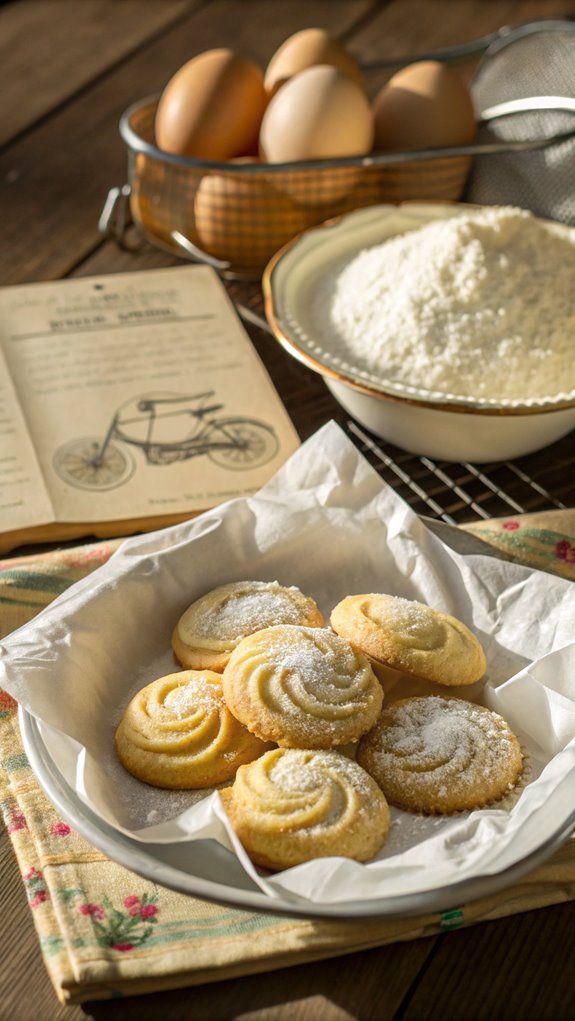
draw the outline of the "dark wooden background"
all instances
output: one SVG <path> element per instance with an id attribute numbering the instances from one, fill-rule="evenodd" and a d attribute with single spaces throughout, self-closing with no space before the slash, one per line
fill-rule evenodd
<path id="1" fill-rule="evenodd" d="M 126 152 L 117 132 L 120 115 L 135 100 L 160 90 L 176 68 L 202 49 L 228 45 L 264 64 L 284 38 L 301 27 L 322 26 L 339 36 L 362 62 L 463 42 L 501 27 L 544 17 L 575 17 L 575 0 L 241 0 L 16 0 L 0 7 L 0 285 L 174 265 L 178 260 L 146 244 L 137 252 L 124 251 L 98 233 L 98 219 L 109 188 L 126 181 Z M 372 1021 L 476 1021 L 564 1021 L 575 1018 L 575 905 L 567 904 L 407 944 L 400 944 L 267 974 L 115 1002 L 66 1008 L 59 1005 L 47 977 L 9 841 L 3 832 L 0 853 L 0 1021 L 79 1021 L 83 1019 L 236 1019 L 240 1021 Z M 411 456 L 377 445 L 384 456 L 365 447 L 376 464 L 418 512 L 430 512 L 429 496 L 449 520 L 470 520 L 476 511 L 456 490 L 466 485 L 484 515 L 504 514 L 510 505 L 497 494 L 504 487 L 522 510 L 574 505 L 573 436 L 521 462 L 521 466 L 494 466 L 485 486 L 463 467 L 434 470 Z M 250 333 L 303 439 L 331 417 L 347 426 L 347 418 L 317 377 L 288 357 L 263 331 L 250 327 Z M 231 296 L 261 311 L 260 286 L 232 284 Z M 414 488 L 402 478 L 402 471 L 417 482 Z"/>

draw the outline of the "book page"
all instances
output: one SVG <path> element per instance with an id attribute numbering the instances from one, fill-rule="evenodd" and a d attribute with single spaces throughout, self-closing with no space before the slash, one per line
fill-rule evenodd
<path id="1" fill-rule="evenodd" d="M 209 267 L 182 267 L 1 289 L 0 294 L 0 339 L 58 522 L 99 522 L 197 512 L 234 497 L 248 496 L 260 488 L 299 444 L 296 432 L 217 275 Z"/>
<path id="2" fill-rule="evenodd" d="M 4 358 L 0 349 L 0 532 L 16 531 L 54 521 L 54 514 L 51 504 L 26 426 L 20 405 Z"/>

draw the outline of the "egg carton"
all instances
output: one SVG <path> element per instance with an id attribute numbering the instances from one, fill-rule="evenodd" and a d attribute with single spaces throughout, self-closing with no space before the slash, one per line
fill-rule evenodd
<path id="1" fill-rule="evenodd" d="M 449 59 L 468 55 L 482 47 L 485 51 L 471 89 L 478 116 L 478 134 L 474 144 L 373 154 L 369 156 L 269 164 L 244 161 L 216 162 L 181 157 L 160 150 L 155 144 L 154 127 L 158 96 L 149 97 L 132 105 L 120 118 L 120 132 L 128 151 L 128 181 L 123 187 L 111 189 L 100 220 L 100 230 L 125 246 L 130 244 L 130 225 L 135 225 L 138 235 L 165 249 L 211 265 L 225 276 L 256 279 L 274 253 L 300 232 L 355 209 L 376 204 L 415 201 L 459 201 L 518 205 L 566 223 L 575 223 L 574 201 L 571 187 L 575 133 L 575 95 L 570 68 L 575 67 L 575 23 L 549 20 L 503 30 L 461 47 L 397 60 L 402 64 L 418 59 Z M 382 68 L 387 62 L 366 66 L 368 72 Z"/>

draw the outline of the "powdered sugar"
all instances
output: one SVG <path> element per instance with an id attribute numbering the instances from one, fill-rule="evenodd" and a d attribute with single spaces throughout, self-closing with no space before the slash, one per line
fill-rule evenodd
<path id="1" fill-rule="evenodd" d="M 197 639 L 213 639 L 226 642 L 233 646 L 242 638 L 262 628 L 278 623 L 296 624 L 300 622 L 309 602 L 296 587 L 283 587 L 277 582 L 250 581 L 231 584 L 209 593 L 191 606 L 182 617 L 179 627 L 185 637 L 188 631 Z"/>
<path id="2" fill-rule="evenodd" d="M 319 699 L 337 699 L 338 689 L 349 698 L 357 698 L 356 681 L 368 668 L 357 656 L 346 642 L 327 630 L 299 627 L 292 632 L 289 628 L 274 631 L 274 639 L 269 651 L 269 660 L 281 670 L 284 678 L 288 675 L 296 680 Z"/>
<path id="3" fill-rule="evenodd" d="M 279 625 L 261 633 L 256 662 L 265 664 L 267 679 L 265 687 L 257 681 L 258 699 L 264 699 L 270 709 L 292 717 L 297 717 L 299 731 L 310 736 L 315 732 L 319 721 L 324 729 L 331 723 L 350 719 L 362 710 L 375 704 L 379 686 L 366 659 L 355 652 L 349 643 L 327 629 L 311 628 L 301 626 Z"/>
<path id="4" fill-rule="evenodd" d="M 388 755 L 398 756 L 421 776 L 424 770 L 433 771 L 434 783 L 441 782 L 442 767 L 446 767 L 446 776 L 453 776 L 472 762 L 475 768 L 480 762 L 480 769 L 485 774 L 497 771 L 502 749 L 502 734 L 495 724 L 495 715 L 478 706 L 460 700 L 430 697 L 423 699 L 414 699 L 403 705 L 396 703 L 394 721 L 384 732 L 384 745 L 381 752 L 383 760 Z"/>
<path id="5" fill-rule="evenodd" d="M 231 637 L 244 636 L 259 628 L 280 622 L 287 623 L 297 623 L 300 616 L 300 609 L 285 593 L 262 586 L 262 590 L 247 593 L 243 592 L 230 596 L 217 610 L 217 629 L 220 634 Z M 198 616 L 196 623 L 199 633 L 209 636 L 214 627 L 214 615 L 208 611 L 204 616 Z"/>
<path id="6" fill-rule="evenodd" d="M 311 753 L 305 750 L 288 749 L 282 755 L 276 758 L 269 777 L 283 792 L 320 792 L 322 786 L 331 776 L 340 777 L 347 780 L 355 789 L 367 795 L 371 787 L 371 781 L 366 772 L 355 762 L 336 751 L 316 751 Z"/>
<path id="7" fill-rule="evenodd" d="M 368 615 L 376 617 L 377 621 L 389 629 L 397 632 L 408 637 L 428 636 L 432 632 L 438 629 L 437 616 L 431 608 L 423 603 L 397 596 L 380 601 L 381 613 L 377 602 L 369 607 Z"/>
<path id="8" fill-rule="evenodd" d="M 198 679 L 175 687 L 169 692 L 164 700 L 164 705 L 176 719 L 182 720 L 201 709 L 208 712 L 223 709 L 223 699 L 220 687 L 211 683 L 203 682 Z"/>
<path id="9" fill-rule="evenodd" d="M 331 352 L 384 380 L 396 381 L 425 389 L 478 398 L 519 400 L 553 395 L 575 389 L 575 363 L 572 346 L 575 324 L 575 230 L 564 228 L 558 233 L 523 209 L 485 207 L 431 223 L 363 251 L 319 285 L 316 296 L 316 321 Z"/>
<path id="10" fill-rule="evenodd" d="M 365 814 L 373 800 L 373 782 L 367 773 L 357 763 L 334 750 L 309 752 L 304 750 L 287 749 L 274 762 L 269 778 L 284 796 L 310 795 L 317 804 L 322 806 L 321 815 L 307 825 L 309 832 L 331 826 L 340 822 L 348 803 L 351 789 L 359 796 L 353 805 L 359 817 Z M 329 799 L 324 798 L 326 786 L 329 785 Z"/>

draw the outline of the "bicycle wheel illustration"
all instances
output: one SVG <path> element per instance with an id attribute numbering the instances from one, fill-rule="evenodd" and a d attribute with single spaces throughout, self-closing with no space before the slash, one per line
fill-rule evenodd
<path id="1" fill-rule="evenodd" d="M 246 470 L 260 467 L 272 459 L 279 449 L 279 442 L 272 428 L 260 422 L 247 419 L 230 419 L 214 422 L 206 437 L 209 443 L 207 452 L 211 460 L 219 466 L 233 470 Z"/>
<path id="2" fill-rule="evenodd" d="M 97 457 L 102 447 L 102 440 L 90 437 L 70 441 L 59 448 L 54 455 L 53 464 L 55 471 L 64 482 L 81 489 L 105 491 L 115 488 L 125 483 L 132 475 L 135 469 L 135 462 L 132 456 L 120 447 L 108 442 L 101 457 Z"/>

